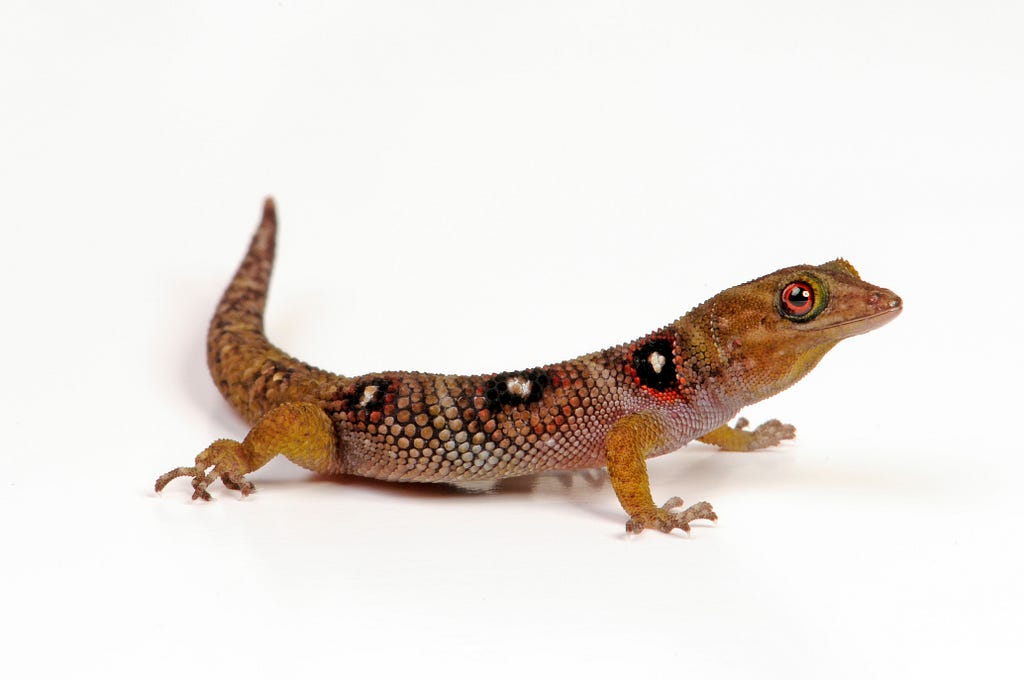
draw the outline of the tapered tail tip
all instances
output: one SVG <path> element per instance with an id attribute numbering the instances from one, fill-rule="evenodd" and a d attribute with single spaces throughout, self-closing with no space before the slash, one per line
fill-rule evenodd
<path id="1" fill-rule="evenodd" d="M 264 201 L 262 222 L 271 222 L 276 225 L 277 222 L 276 207 L 273 197 L 267 196 Z"/>

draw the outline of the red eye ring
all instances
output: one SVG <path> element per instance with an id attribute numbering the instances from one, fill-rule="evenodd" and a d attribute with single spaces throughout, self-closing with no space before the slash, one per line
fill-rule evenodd
<path id="1" fill-rule="evenodd" d="M 780 296 L 780 302 L 785 313 L 790 316 L 804 316 L 810 312 L 814 306 L 814 291 L 811 285 L 802 281 L 795 281 L 788 284 L 783 290 Z"/>

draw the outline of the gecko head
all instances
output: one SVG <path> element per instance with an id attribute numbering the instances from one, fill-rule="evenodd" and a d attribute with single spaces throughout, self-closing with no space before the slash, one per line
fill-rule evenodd
<path id="1" fill-rule="evenodd" d="M 846 338 L 873 330 L 887 323 L 897 316 L 903 308 L 901 298 L 890 290 L 863 281 L 854 267 L 847 260 L 837 259 L 816 267 L 794 267 L 781 270 L 765 278 L 774 296 L 775 315 L 772 321 L 779 332 L 792 337 L 798 345 L 809 341 L 815 344 L 826 342 L 834 343 Z"/>
<path id="2" fill-rule="evenodd" d="M 704 318 L 701 323 L 724 362 L 739 369 L 739 373 L 756 382 L 756 390 L 766 396 L 782 390 L 798 380 L 815 366 L 824 354 L 841 340 L 876 329 L 894 319 L 902 310 L 902 301 L 895 293 L 862 280 L 854 267 L 847 260 L 837 259 L 818 266 L 804 265 L 786 268 L 727 290 L 701 305 L 697 311 Z"/>

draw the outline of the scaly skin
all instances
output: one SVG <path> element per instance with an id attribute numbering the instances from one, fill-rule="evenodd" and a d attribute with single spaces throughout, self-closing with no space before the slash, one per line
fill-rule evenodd
<path id="1" fill-rule="evenodd" d="M 313 471 L 364 476 L 393 481 L 441 482 L 494 479 L 551 470 L 607 467 L 612 485 L 629 518 L 628 531 L 688 529 L 691 520 L 717 519 L 709 503 L 699 503 L 679 513 L 679 498 L 655 506 L 649 487 L 645 458 L 668 453 L 695 439 L 735 452 L 768 447 L 794 436 L 794 427 L 772 420 L 749 432 L 744 418 L 731 428 L 726 423 L 743 407 L 779 392 L 802 378 L 838 341 L 879 327 L 899 314 L 902 302 L 893 292 L 864 282 L 846 260 L 786 268 L 722 292 L 674 322 L 635 341 L 559 363 L 528 370 L 473 376 L 388 371 L 351 378 L 324 371 L 299 361 L 270 344 L 263 332 L 263 313 L 274 253 L 277 217 L 270 198 L 246 256 L 216 310 L 208 333 L 208 365 L 221 393 L 252 427 L 244 441 L 218 440 L 196 457 L 196 465 L 174 469 L 156 480 L 157 492 L 177 476 L 193 477 L 194 498 L 211 499 L 206 487 L 217 478 L 246 496 L 254 487 L 244 476 L 280 454 Z"/>

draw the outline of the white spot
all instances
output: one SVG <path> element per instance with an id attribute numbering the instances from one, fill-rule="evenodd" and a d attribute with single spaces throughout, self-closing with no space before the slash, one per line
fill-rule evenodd
<path id="1" fill-rule="evenodd" d="M 508 392 L 513 395 L 517 396 L 521 398 L 525 398 L 529 396 L 532 388 L 531 381 L 520 376 L 514 376 L 507 379 L 506 384 Z"/>
<path id="2" fill-rule="evenodd" d="M 361 398 L 357 405 L 361 408 L 364 408 L 373 401 L 376 394 L 379 390 L 378 386 L 374 385 L 367 385 L 364 390 Z"/>
<path id="3" fill-rule="evenodd" d="M 660 374 L 666 363 L 666 359 L 663 355 L 656 351 L 649 356 L 648 361 L 656 374 Z"/>

